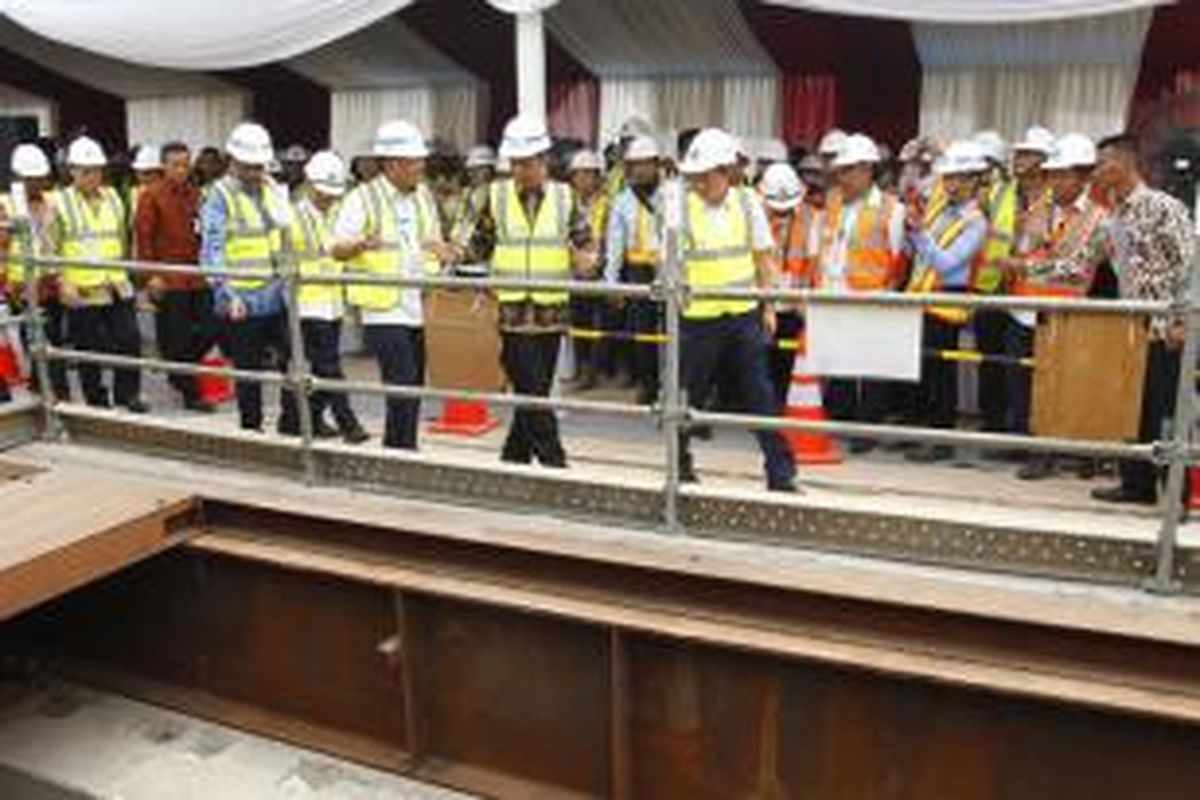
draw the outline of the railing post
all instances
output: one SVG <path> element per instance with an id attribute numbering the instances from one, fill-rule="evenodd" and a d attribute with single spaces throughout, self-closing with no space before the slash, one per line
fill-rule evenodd
<path id="1" fill-rule="evenodd" d="M 666 339 L 660 370 L 661 396 L 661 425 L 664 437 L 665 473 L 663 496 L 663 523 L 667 533 L 682 533 L 683 529 L 679 516 L 680 474 L 680 435 L 687 411 L 681 387 L 681 316 L 687 284 L 683 279 L 679 253 L 678 209 L 671 208 L 672 202 L 664 203 L 666 223 L 664 227 L 662 265 L 659 275 L 659 284 L 663 301 Z"/>
<path id="2" fill-rule="evenodd" d="M 52 441 L 59 439 L 63 430 L 56 406 L 56 398 L 51 384 L 44 314 L 41 306 L 39 294 L 41 270 L 36 261 L 35 244 L 31 219 L 18 217 L 13 223 L 22 246 L 27 318 L 30 340 L 29 350 L 37 377 L 39 394 L 43 418 L 43 438 Z"/>
<path id="3" fill-rule="evenodd" d="M 284 226 L 281 237 L 282 273 L 285 288 L 286 310 L 290 348 L 286 387 L 290 388 L 295 398 L 300 428 L 302 462 L 305 483 L 311 485 L 317 481 L 315 455 L 313 450 L 314 426 L 310 401 L 312 373 L 305 354 L 300 316 L 300 263 L 295 251 L 290 229 Z"/>
<path id="4" fill-rule="evenodd" d="M 1195 301 L 1200 273 L 1200 250 L 1193 259 L 1187 284 L 1188 288 L 1180 309 L 1185 325 L 1185 335 L 1180 359 L 1179 378 L 1176 388 L 1175 408 L 1169 432 L 1170 440 L 1163 449 L 1167 455 L 1168 467 L 1164 513 L 1158 535 L 1155 573 L 1145 587 L 1150 591 L 1160 593 L 1173 593 L 1179 590 L 1175 569 L 1178 527 L 1184 512 L 1183 501 L 1184 483 L 1187 478 L 1188 450 L 1194 418 L 1195 370 L 1197 351 L 1197 312 Z"/>

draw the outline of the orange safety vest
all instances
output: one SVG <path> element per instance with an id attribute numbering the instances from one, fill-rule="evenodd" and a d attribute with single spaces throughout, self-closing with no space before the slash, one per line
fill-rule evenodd
<path id="1" fill-rule="evenodd" d="M 1082 211 L 1060 221 L 1051 232 L 1050 239 L 1046 246 L 1030 254 L 1030 259 L 1033 263 L 1053 261 L 1071 257 L 1080 252 L 1103 223 L 1108 212 L 1098 204 L 1088 201 Z M 1015 295 L 1027 296 L 1084 297 L 1088 288 L 1088 282 L 1078 284 L 1054 281 L 1050 276 L 1031 275 L 1026 272 L 1014 280 L 1012 290 Z"/>
<path id="2" fill-rule="evenodd" d="M 872 205 L 865 197 L 859 204 L 855 230 L 846 250 L 846 282 L 851 291 L 879 291 L 891 288 L 897 280 L 902 256 L 891 249 L 889 230 L 891 221 L 899 201 L 889 193 L 880 193 L 881 202 Z M 826 207 L 822 233 L 820 258 L 823 266 L 832 251 L 834 242 L 842 225 L 843 199 L 838 192 L 831 198 Z"/>
<path id="3" fill-rule="evenodd" d="M 822 209 L 803 203 L 791 212 L 771 215 L 770 221 L 781 269 L 791 288 L 814 288 L 819 281 L 814 269 L 814 259 L 809 246 L 811 233 L 821 222 Z"/>

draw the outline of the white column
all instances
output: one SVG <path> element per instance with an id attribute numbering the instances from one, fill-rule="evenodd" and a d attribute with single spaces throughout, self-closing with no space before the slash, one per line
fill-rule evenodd
<path id="1" fill-rule="evenodd" d="M 518 113 L 545 119 L 546 113 L 546 63 L 543 13 L 539 11 L 529 11 L 516 14 L 516 68 L 518 103 Z"/>

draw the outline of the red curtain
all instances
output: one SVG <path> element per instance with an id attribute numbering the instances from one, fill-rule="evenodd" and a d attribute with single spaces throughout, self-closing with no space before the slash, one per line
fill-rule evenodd
<path id="1" fill-rule="evenodd" d="M 594 147 L 598 124 L 599 110 L 599 83 L 593 78 L 573 77 L 553 82 L 549 87 L 547 101 L 548 109 L 548 127 L 554 137 L 576 139 Z"/>
<path id="2" fill-rule="evenodd" d="M 781 99 L 784 140 L 790 145 L 803 145 L 810 148 L 814 147 L 823 133 L 834 127 L 838 117 L 837 98 L 837 79 L 832 74 L 784 74 L 781 87 Z"/>

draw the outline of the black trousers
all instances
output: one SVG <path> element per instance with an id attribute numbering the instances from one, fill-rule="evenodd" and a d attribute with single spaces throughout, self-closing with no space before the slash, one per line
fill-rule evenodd
<path id="1" fill-rule="evenodd" d="M 687 393 L 689 406 L 705 409 L 717 375 L 723 374 L 736 389 L 745 413 L 766 416 L 778 416 L 779 406 L 767 372 L 766 340 L 760 314 L 755 310 L 748 313 L 701 320 L 683 319 L 681 348 L 682 384 Z M 770 488 L 791 484 L 795 475 L 795 466 L 789 446 L 777 431 L 754 431 L 764 458 L 764 466 Z M 686 431 L 681 437 L 680 455 L 682 471 L 691 472 L 693 467 L 688 435 Z"/>
<path id="2" fill-rule="evenodd" d="M 571 341 L 578 372 L 582 375 L 594 375 L 601 371 L 601 367 L 607 350 L 611 349 L 612 342 L 606 337 L 595 338 L 592 332 L 607 333 L 606 324 L 609 320 L 606 312 L 607 298 L 592 296 L 571 296 L 570 301 L 570 317 L 572 327 L 589 332 L 585 335 L 573 337 Z"/>
<path id="3" fill-rule="evenodd" d="M 1154 341 L 1149 344 L 1143 391 L 1138 441 L 1142 443 L 1149 443 L 1159 439 L 1164 435 L 1164 423 L 1174 415 L 1181 360 L 1180 352 L 1169 350 L 1162 341 Z M 1122 460 L 1119 464 L 1121 483 L 1125 491 L 1151 502 L 1157 499 L 1159 483 L 1166 471 L 1149 462 L 1138 460 Z"/>
<path id="4" fill-rule="evenodd" d="M 659 394 L 661 345 L 656 342 L 638 342 L 635 337 L 631 351 L 631 374 L 643 397 L 654 398 Z M 661 335 L 664 328 L 662 305 L 648 298 L 630 298 L 627 309 L 627 330 L 634 337 L 641 335 Z M 623 268 L 624 282 L 637 285 L 647 285 L 654 282 L 656 275 L 654 267 L 627 263 Z"/>
<path id="5" fill-rule="evenodd" d="M 1032 387 L 1032 370 L 1017 363 L 1007 365 L 1007 388 L 1010 404 L 1010 414 L 1008 418 L 1008 431 L 1017 434 L 1029 434 Z M 1033 356 L 1036 329 L 1028 327 L 1012 320 L 1005 335 L 1005 355 L 1012 359 L 1024 359 Z"/>
<path id="6" fill-rule="evenodd" d="M 879 423 L 883 421 L 889 408 L 891 384 L 887 381 L 867 379 L 843 378 L 831 378 L 824 383 L 824 406 L 830 418 L 837 421 L 872 423 Z"/>
<path id="7" fill-rule="evenodd" d="M 794 366 L 798 351 L 793 347 L 782 348 L 779 343 L 785 341 L 796 341 L 803 335 L 804 327 L 803 317 L 795 311 L 784 311 L 777 314 L 777 326 L 774 346 L 768 349 L 768 369 L 778 406 L 781 411 L 786 407 Z"/>
<path id="8" fill-rule="evenodd" d="M 502 332 L 502 364 L 513 390 L 518 394 L 548 398 L 552 388 L 560 348 L 561 334 L 557 332 L 540 332 L 534 333 Z M 503 461 L 530 464 L 535 457 L 544 466 L 559 467 L 566 466 L 566 455 L 561 443 L 556 416 L 554 410 L 517 407 L 514 411 L 512 421 L 501 455 Z"/>
<path id="9" fill-rule="evenodd" d="M 979 367 L 978 399 L 984 430 L 991 432 L 1005 432 L 1010 424 L 1010 410 L 1012 399 L 1009 395 L 1009 371 L 1005 364 L 987 360 L 986 356 L 998 356 L 1006 353 L 1007 331 L 1012 327 L 1019 327 L 1007 311 L 982 309 L 975 313 L 973 324 L 977 348 L 986 357 Z"/>
<path id="10" fill-rule="evenodd" d="M 937 357 L 937 352 L 958 349 L 961 325 L 950 323 L 931 314 L 926 314 L 924 318 L 923 347 L 924 351 L 921 387 L 921 407 L 920 423 L 934 428 L 953 428 L 956 422 L 958 399 L 958 376 L 957 363 Z"/>
<path id="11" fill-rule="evenodd" d="M 262 371 L 272 366 L 282 373 L 287 373 L 290 357 L 289 338 L 286 313 L 280 312 L 269 315 L 248 317 L 239 321 L 227 321 L 227 339 L 230 359 L 236 369 Z M 259 430 L 263 423 L 262 392 L 260 383 L 247 381 L 236 381 L 235 388 L 241 428 Z M 295 394 L 285 386 L 281 391 L 281 412 L 277 427 L 281 432 L 294 434 L 299 432 L 299 417 Z"/>
<path id="12" fill-rule="evenodd" d="M 364 340 L 376 359 L 382 382 L 386 385 L 401 386 L 419 386 L 424 383 L 426 356 L 423 328 L 405 325 L 373 324 L 364 326 Z M 420 414 L 420 400 L 415 398 L 392 398 L 387 399 L 385 429 L 383 443 L 385 447 L 413 450 L 417 449 Z"/>
<path id="13" fill-rule="evenodd" d="M 341 366 L 340 342 L 342 324 L 341 320 L 301 319 L 301 326 L 305 356 L 314 375 L 321 378 L 342 380 L 345 376 Z M 311 414 L 315 424 L 321 419 L 326 408 L 330 409 L 339 430 L 343 433 L 360 429 L 360 424 L 351 407 L 347 393 L 338 391 L 320 390 L 312 392 L 310 399 Z"/>
<path id="14" fill-rule="evenodd" d="M 55 347 L 64 347 L 69 340 L 67 328 L 67 318 L 66 309 L 56 297 L 41 300 L 40 307 L 43 317 L 44 332 L 49 343 Z M 69 403 L 71 393 L 67 363 L 60 360 L 51 360 L 47 367 L 52 391 L 57 401 Z M 28 322 L 21 326 L 22 340 L 27 350 L 31 347 L 32 337 Z M 31 369 L 30 380 L 31 391 L 40 392 L 38 369 Z"/>
<path id="15" fill-rule="evenodd" d="M 216 322 L 213 312 L 213 299 L 210 289 L 177 289 L 163 292 L 156 301 L 155 330 L 159 352 L 164 359 L 186 363 L 198 363 L 213 345 L 217 338 Z M 185 402 L 194 401 L 198 398 L 196 375 L 171 374 L 168 378 L 170 385 L 178 391 Z"/>
<path id="16" fill-rule="evenodd" d="M 140 356 L 141 342 L 133 300 L 115 300 L 106 304 L 81 306 L 69 309 L 66 315 L 70 340 L 80 350 L 126 356 Z M 82 391 L 87 405 L 106 406 L 110 403 L 109 391 L 103 382 L 101 366 L 94 364 L 80 363 L 78 367 Z M 112 370 L 113 382 L 111 402 L 121 406 L 139 400 L 141 373 L 139 369 L 117 368 Z"/>

